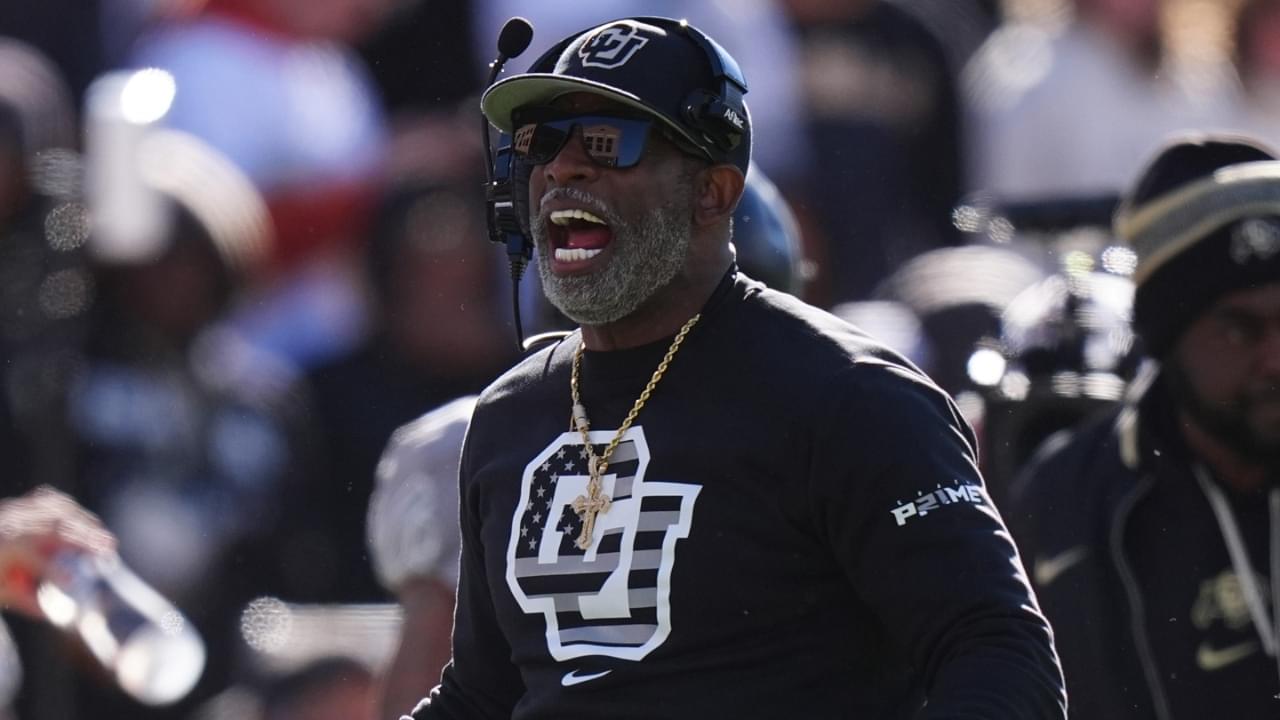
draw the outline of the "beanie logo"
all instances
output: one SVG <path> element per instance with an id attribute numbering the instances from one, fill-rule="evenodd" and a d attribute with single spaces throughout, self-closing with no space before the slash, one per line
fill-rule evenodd
<path id="1" fill-rule="evenodd" d="M 1253 218 L 1242 222 L 1234 228 L 1230 248 L 1230 257 L 1239 266 L 1254 260 L 1265 262 L 1280 252 L 1280 224 L 1270 219 Z"/>
<path id="2" fill-rule="evenodd" d="M 584 67 L 594 67 L 609 69 L 620 67 L 630 60 L 638 50 L 649 42 L 649 38 L 645 37 L 636 27 L 619 23 L 603 29 L 591 37 L 579 48 L 578 53 Z"/>

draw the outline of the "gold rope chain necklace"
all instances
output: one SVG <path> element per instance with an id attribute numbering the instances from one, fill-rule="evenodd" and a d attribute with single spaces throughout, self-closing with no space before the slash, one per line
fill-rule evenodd
<path id="1" fill-rule="evenodd" d="M 609 459 L 648 400 L 689 332 L 700 318 L 700 313 L 691 317 L 678 332 L 667 352 L 612 439 L 600 455 L 596 455 L 589 437 L 590 424 L 580 398 L 579 383 L 581 360 L 585 350 L 585 343 L 580 343 L 573 357 L 571 378 L 572 412 L 570 428 L 581 432 L 588 460 L 589 476 L 587 494 L 578 496 L 571 505 L 582 521 L 582 529 L 575 543 L 578 548 L 585 550 L 590 547 L 597 514 L 607 513 L 613 500 L 603 493 L 602 481 Z"/>

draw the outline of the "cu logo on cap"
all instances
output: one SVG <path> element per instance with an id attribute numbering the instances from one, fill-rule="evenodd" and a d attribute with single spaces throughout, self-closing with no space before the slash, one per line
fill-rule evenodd
<path id="1" fill-rule="evenodd" d="M 622 24 L 604 28 L 586 41 L 578 51 L 583 67 L 595 67 L 607 69 L 617 68 L 629 61 L 639 49 L 649 42 L 649 38 L 645 37 L 636 27 Z"/>
<path id="2" fill-rule="evenodd" d="M 1251 218 L 1234 227 L 1230 249 L 1231 259 L 1236 263 L 1242 265 L 1252 261 L 1267 262 L 1280 251 L 1280 225 L 1273 220 L 1261 218 Z"/>

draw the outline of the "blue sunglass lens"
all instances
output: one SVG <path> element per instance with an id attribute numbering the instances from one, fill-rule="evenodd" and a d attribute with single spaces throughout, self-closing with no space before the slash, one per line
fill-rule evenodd
<path id="1" fill-rule="evenodd" d="M 572 136 L 574 128 L 580 128 L 586 153 L 596 164 L 606 167 L 623 169 L 636 165 L 643 154 L 651 125 L 648 120 L 602 116 L 577 116 L 569 118 L 527 123 L 518 127 L 514 139 L 514 149 L 528 162 L 535 165 L 549 162 L 557 156 Z"/>

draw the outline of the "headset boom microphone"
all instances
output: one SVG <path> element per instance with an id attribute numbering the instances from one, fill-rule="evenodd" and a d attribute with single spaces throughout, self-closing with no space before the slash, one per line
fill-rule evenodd
<path id="1" fill-rule="evenodd" d="M 488 119 L 481 115 L 483 144 L 486 158 L 486 216 L 490 240 L 506 245 L 511 268 L 514 321 L 518 345 L 523 350 L 523 334 L 519 304 L 519 283 L 531 255 L 532 248 L 522 234 L 507 227 L 514 219 L 512 189 L 509 174 L 495 181 L 495 158 L 492 149 Z M 489 87 L 493 84 L 506 61 L 523 53 L 531 43 L 534 27 L 523 17 L 512 17 L 505 24 L 500 32 L 497 44 L 498 55 L 492 64 L 485 86 Z"/>

